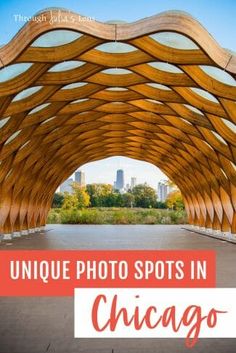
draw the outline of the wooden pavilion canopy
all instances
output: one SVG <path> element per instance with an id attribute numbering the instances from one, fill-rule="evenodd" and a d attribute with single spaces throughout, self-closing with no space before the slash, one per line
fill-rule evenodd
<path id="1" fill-rule="evenodd" d="M 178 185 L 183 195 L 190 224 L 223 232 L 236 233 L 236 136 L 235 132 L 236 110 L 236 56 L 231 52 L 221 48 L 205 29 L 187 13 L 167 12 L 130 24 L 109 24 L 82 20 L 78 14 L 73 14 L 73 21 L 50 22 L 53 13 L 57 17 L 58 9 L 41 11 L 37 16 L 45 19 L 40 22 L 33 20 L 26 24 L 8 44 L 0 48 L 0 232 L 8 235 L 17 232 L 33 231 L 45 223 L 54 193 L 58 186 L 82 164 L 112 156 L 124 156 L 149 162 L 157 166 Z M 67 12 L 61 9 L 61 15 L 66 16 Z"/>

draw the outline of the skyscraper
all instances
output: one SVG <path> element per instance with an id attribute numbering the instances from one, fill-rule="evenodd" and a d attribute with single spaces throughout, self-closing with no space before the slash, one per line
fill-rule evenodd
<path id="1" fill-rule="evenodd" d="M 174 187 L 169 185 L 168 180 L 163 180 L 158 183 L 158 190 L 157 192 L 158 200 L 162 202 L 165 202 L 169 193 L 173 191 L 175 189 Z"/>
<path id="2" fill-rule="evenodd" d="M 75 182 L 79 183 L 81 187 L 82 186 L 85 186 L 85 173 L 82 171 L 76 171 L 75 174 Z"/>
<path id="3" fill-rule="evenodd" d="M 124 171 L 120 169 L 118 171 L 117 169 L 116 184 L 116 189 L 120 190 L 119 191 L 123 189 L 124 189 Z"/>
<path id="4" fill-rule="evenodd" d="M 158 197 L 158 200 L 162 202 L 166 202 L 165 201 L 167 197 L 168 191 L 168 186 L 166 182 L 167 181 L 160 181 L 158 184 L 158 189 L 157 193 Z"/>
<path id="5" fill-rule="evenodd" d="M 131 191 L 137 184 L 137 178 L 135 177 L 131 177 Z"/>

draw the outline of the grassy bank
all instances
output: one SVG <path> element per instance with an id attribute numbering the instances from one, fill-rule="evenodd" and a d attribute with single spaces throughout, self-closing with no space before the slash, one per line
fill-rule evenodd
<path id="1" fill-rule="evenodd" d="M 187 223 L 186 211 L 177 211 L 162 209 L 150 209 L 132 208 L 134 209 L 126 208 L 87 208 L 89 209 L 76 210 L 51 209 L 48 218 L 47 223 L 52 224 L 182 224 Z"/>

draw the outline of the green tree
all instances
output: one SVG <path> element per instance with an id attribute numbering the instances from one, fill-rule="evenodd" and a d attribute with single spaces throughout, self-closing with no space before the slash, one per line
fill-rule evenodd
<path id="1" fill-rule="evenodd" d="M 61 208 L 63 204 L 64 199 L 64 195 L 61 193 L 55 193 L 53 197 L 52 206 L 52 208 Z"/>
<path id="2" fill-rule="evenodd" d="M 114 202 L 115 200 L 113 207 L 124 207 L 123 196 L 119 191 L 115 191 L 117 192 L 114 192 Z"/>
<path id="3" fill-rule="evenodd" d="M 123 206 L 126 207 L 133 207 L 135 202 L 135 196 L 130 192 L 128 192 L 122 195 L 123 202 Z"/>
<path id="4" fill-rule="evenodd" d="M 145 184 L 139 184 L 133 188 L 132 193 L 134 195 L 135 201 L 135 206 L 145 208 L 156 207 L 157 198 L 156 193 L 156 191 L 151 187 Z"/>
<path id="5" fill-rule="evenodd" d="M 167 207 L 174 210 L 183 210 L 184 208 L 184 204 L 181 192 L 178 190 L 176 190 L 168 194 L 166 201 Z"/>
<path id="6" fill-rule="evenodd" d="M 156 207 L 159 209 L 166 209 L 167 207 L 166 202 L 158 201 L 157 200 Z"/>
<path id="7" fill-rule="evenodd" d="M 73 209 L 77 209 L 78 207 L 78 199 L 76 195 L 77 194 L 70 194 L 67 192 L 65 192 L 64 195 L 64 200 L 62 206 L 62 208 L 68 210 Z"/>
<path id="8" fill-rule="evenodd" d="M 90 203 L 90 197 L 86 190 L 87 189 L 79 184 L 80 183 L 75 182 L 71 184 L 73 185 L 72 186 L 73 194 L 76 195 L 78 202 L 77 207 L 78 209 L 82 209 L 88 207 Z"/>
<path id="9" fill-rule="evenodd" d="M 103 202 L 103 206 L 106 207 L 122 207 L 122 199 L 121 194 L 117 191 L 112 190 L 111 193 L 110 193 L 104 197 Z"/>
<path id="10" fill-rule="evenodd" d="M 109 203 L 111 201 L 111 197 L 110 197 L 113 192 L 113 190 L 112 185 L 108 184 L 89 184 L 86 186 L 86 190 L 89 195 L 90 199 L 90 203 L 91 207 L 105 207 L 109 199 Z"/>

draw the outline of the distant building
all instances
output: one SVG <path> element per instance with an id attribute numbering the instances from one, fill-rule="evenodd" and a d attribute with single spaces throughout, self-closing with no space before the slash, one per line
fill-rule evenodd
<path id="1" fill-rule="evenodd" d="M 137 184 L 137 178 L 135 177 L 131 177 L 131 191 Z"/>
<path id="2" fill-rule="evenodd" d="M 164 202 L 165 202 L 168 194 L 168 188 L 167 181 L 160 181 L 158 184 L 157 196 L 159 201 Z"/>
<path id="3" fill-rule="evenodd" d="M 60 185 L 60 192 L 64 193 L 65 192 L 72 193 L 72 188 L 71 184 L 73 183 L 73 180 L 74 179 L 70 178 L 66 180 Z"/>
<path id="4" fill-rule="evenodd" d="M 157 193 L 158 201 L 165 202 L 167 198 L 168 194 L 174 190 L 174 187 L 168 185 L 168 181 L 167 180 L 163 180 L 158 183 L 158 188 Z"/>
<path id="5" fill-rule="evenodd" d="M 84 186 L 86 185 L 85 180 L 85 173 L 82 171 L 76 171 L 75 174 L 75 183 L 76 181 L 79 185 L 80 183 L 80 186 Z"/>
<path id="6" fill-rule="evenodd" d="M 126 191 L 130 190 L 130 185 L 131 184 L 127 183 L 125 188 L 125 192 Z"/>
<path id="7" fill-rule="evenodd" d="M 124 189 L 124 171 L 120 169 L 118 171 L 117 169 L 116 182 L 116 189 L 118 189 L 120 191 Z"/>

